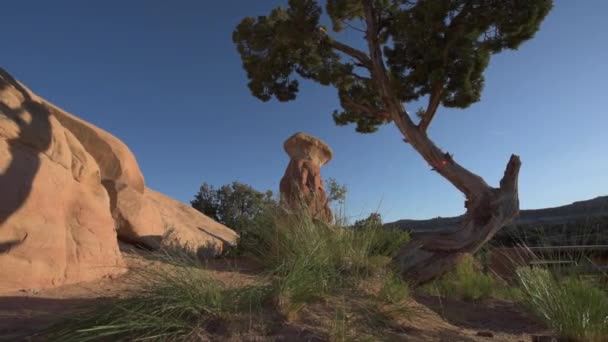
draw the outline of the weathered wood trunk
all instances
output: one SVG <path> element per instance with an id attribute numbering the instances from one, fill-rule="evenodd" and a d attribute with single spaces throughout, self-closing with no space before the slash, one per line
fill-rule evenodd
<path id="1" fill-rule="evenodd" d="M 482 178 L 458 164 L 450 154 L 439 149 L 427 135 L 427 129 L 439 104 L 440 92 L 431 102 L 425 116 L 419 125 L 415 124 L 391 86 L 391 81 L 385 65 L 378 35 L 379 31 L 378 17 L 372 0 L 363 0 L 366 25 L 366 37 L 370 55 L 361 57 L 369 68 L 373 80 L 377 87 L 385 111 L 404 137 L 404 141 L 410 144 L 425 160 L 438 173 L 462 192 L 466 198 L 465 207 L 467 211 L 461 223 L 456 227 L 440 227 L 432 232 L 414 235 L 411 242 L 404 246 L 393 261 L 404 278 L 414 286 L 420 285 L 437 277 L 449 270 L 463 253 L 474 253 L 495 235 L 497 231 L 512 221 L 519 213 L 518 186 L 518 176 L 521 163 L 518 156 L 512 155 L 507 165 L 504 176 L 498 188 L 491 187 Z"/>
<path id="2" fill-rule="evenodd" d="M 512 156 L 510 160 L 499 188 L 489 188 L 483 192 L 478 194 L 475 203 L 467 202 L 467 211 L 460 224 L 455 227 L 442 227 L 431 232 L 414 234 L 411 242 L 404 246 L 395 258 L 394 262 L 405 279 L 415 286 L 425 283 L 444 273 L 454 266 L 460 255 L 464 253 L 474 253 L 494 236 L 496 232 L 516 218 L 519 212 L 519 204 L 517 186 L 517 177 L 520 166 L 520 162 L 518 156 Z"/>

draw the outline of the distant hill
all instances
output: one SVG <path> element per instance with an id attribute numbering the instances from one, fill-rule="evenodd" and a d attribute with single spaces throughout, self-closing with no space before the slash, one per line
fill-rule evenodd
<path id="1" fill-rule="evenodd" d="M 568 237 L 575 236 L 574 232 L 578 231 L 588 239 L 594 239 L 598 233 L 602 235 L 601 239 L 608 239 L 608 196 L 602 196 L 593 199 L 575 202 L 571 204 L 557 207 L 531 210 L 521 210 L 519 218 L 499 232 L 495 239 L 507 243 L 515 236 L 519 238 L 523 236 L 530 237 L 534 232 L 537 236 L 531 239 L 538 243 L 540 238 L 560 237 L 561 242 L 565 243 L 562 238 L 567 235 Z M 385 227 L 390 227 L 410 230 L 414 232 L 431 231 L 439 227 L 452 226 L 458 223 L 462 216 L 457 217 L 439 218 L 424 220 L 410 220 L 406 219 L 385 224 Z M 580 241 L 576 243 L 584 243 Z"/>

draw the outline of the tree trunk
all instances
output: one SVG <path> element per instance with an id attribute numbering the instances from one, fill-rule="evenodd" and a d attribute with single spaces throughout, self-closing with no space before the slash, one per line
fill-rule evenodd
<path id="1" fill-rule="evenodd" d="M 450 154 L 442 152 L 428 137 L 425 131 L 420 130 L 411 120 L 402 107 L 393 105 L 393 120 L 406 139 L 431 166 L 437 172 L 462 192 L 466 196 L 465 206 L 467 210 L 460 224 L 455 227 L 439 227 L 431 232 L 413 234 L 411 242 L 402 248 L 393 261 L 404 278 L 414 286 L 423 284 L 441 275 L 453 267 L 462 253 L 474 253 L 495 235 L 498 230 L 513 221 L 519 215 L 518 177 L 521 164 L 519 157 L 513 154 L 507 165 L 502 179 L 498 188 L 491 187 L 480 177 L 456 163 Z"/>
<path id="2" fill-rule="evenodd" d="M 403 277 L 413 285 L 418 286 L 439 276 L 452 268 L 461 254 L 475 252 L 494 236 L 496 232 L 516 218 L 519 212 L 519 204 L 517 186 L 517 180 L 520 164 L 519 158 L 513 154 L 508 164 L 499 188 L 492 188 L 488 187 L 487 191 L 478 194 L 475 203 L 467 202 L 467 211 L 459 225 L 455 227 L 445 227 L 429 232 L 422 232 L 412 235 L 412 241 L 403 247 L 393 261 Z"/>
<path id="3" fill-rule="evenodd" d="M 378 17 L 372 0 L 364 0 L 363 4 L 366 24 L 366 35 L 369 51 L 370 72 L 383 102 L 384 110 L 390 113 L 390 117 L 404 137 L 404 141 L 408 143 L 431 165 L 433 170 L 437 172 L 462 192 L 466 196 L 465 207 L 467 211 L 458 227 L 442 227 L 427 233 L 414 234 L 411 241 L 400 250 L 394 261 L 403 278 L 415 286 L 425 283 L 445 273 L 455 264 L 461 254 L 475 252 L 494 236 L 496 232 L 517 217 L 519 213 L 518 186 L 518 176 L 521 163 L 518 156 L 512 154 L 498 189 L 489 186 L 482 178 L 456 163 L 450 154 L 442 151 L 431 141 L 426 132 L 430 119 L 418 125 L 414 123 L 395 94 L 385 65 L 378 36 L 379 30 Z"/>

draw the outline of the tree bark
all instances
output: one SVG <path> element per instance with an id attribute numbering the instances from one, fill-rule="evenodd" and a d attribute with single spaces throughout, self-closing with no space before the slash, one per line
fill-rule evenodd
<path id="1" fill-rule="evenodd" d="M 519 171 L 521 164 L 518 156 L 512 155 L 507 166 L 499 188 L 488 187 L 484 192 L 476 194 L 477 198 L 474 203 L 467 202 L 467 211 L 459 225 L 455 227 L 446 227 L 430 232 L 413 234 L 411 242 L 404 246 L 395 258 L 394 262 L 403 277 L 416 287 L 439 276 L 452 268 L 457 261 L 459 256 L 464 253 L 474 253 L 495 235 L 497 231 L 512 221 L 519 213 L 519 206 L 517 182 Z"/>
<path id="2" fill-rule="evenodd" d="M 370 71 L 386 109 L 390 114 L 393 121 L 408 143 L 430 164 L 432 168 L 462 192 L 466 196 L 465 206 L 467 210 L 458 227 L 442 227 L 427 233 L 414 234 L 411 241 L 403 247 L 395 258 L 394 263 L 404 279 L 414 286 L 418 286 L 439 276 L 449 270 L 463 253 L 474 253 L 495 235 L 497 231 L 512 221 L 519 213 L 518 186 L 518 176 L 521 164 L 519 157 L 512 154 L 498 189 L 491 187 L 482 178 L 458 164 L 451 155 L 442 151 L 431 141 L 426 132 L 432 116 L 420 127 L 414 123 L 394 92 L 385 66 L 378 36 L 380 29 L 378 22 L 379 17 L 374 8 L 373 0 L 363 0 L 365 19 L 367 25 L 366 34 L 371 63 Z"/>

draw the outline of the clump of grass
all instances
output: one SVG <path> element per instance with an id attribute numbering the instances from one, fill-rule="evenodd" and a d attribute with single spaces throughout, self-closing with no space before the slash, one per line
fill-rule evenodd
<path id="1" fill-rule="evenodd" d="M 329 225 L 313 219 L 303 211 L 287 213 L 282 212 L 274 213 L 270 225 L 268 220 L 264 220 L 265 224 L 256 228 L 256 245 L 247 247 L 248 252 L 259 261 L 275 279 L 275 287 L 280 304 L 287 304 L 290 311 L 297 311 L 303 304 L 342 290 L 354 288 L 358 282 L 373 274 L 381 273 L 400 246 L 409 240 L 409 236 L 406 232 L 385 230 L 380 227 L 368 227 L 360 229 L 350 229 Z"/>
<path id="2" fill-rule="evenodd" d="M 471 301 L 478 301 L 487 299 L 492 297 L 494 290 L 498 285 L 495 279 L 490 275 L 480 270 L 476 263 L 475 258 L 471 255 L 464 255 L 459 261 L 455 268 L 437 280 L 433 281 L 424 288 L 429 292 L 434 292 L 444 297 L 461 299 Z"/>
<path id="3" fill-rule="evenodd" d="M 221 325 L 236 314 L 261 310 L 261 305 L 268 298 L 269 290 L 263 286 L 253 286 L 243 289 L 226 289 L 224 285 L 213 278 L 196 263 L 189 259 L 179 259 L 168 254 L 161 257 L 172 262 L 161 267 L 141 267 L 133 270 L 133 290 L 122 298 L 114 299 L 111 303 L 93 308 L 50 328 L 47 335 L 54 340 L 69 341 L 89 341 L 102 339 L 115 340 L 123 339 L 132 340 L 151 340 L 178 341 L 199 338 L 222 329 Z"/>
<path id="4" fill-rule="evenodd" d="M 329 336 L 331 342 L 343 342 L 349 340 L 352 322 L 351 321 L 349 313 L 346 308 L 345 301 L 343 297 L 342 300 L 335 306 L 335 310 L 333 319 L 331 324 L 331 328 Z"/>
<path id="5" fill-rule="evenodd" d="M 392 272 L 389 272 L 384 279 L 382 286 L 378 294 L 379 298 L 388 303 L 395 304 L 402 302 L 409 297 L 409 285 L 399 276 Z"/>
<path id="6" fill-rule="evenodd" d="M 563 281 L 557 280 L 547 269 L 526 267 L 518 270 L 517 274 L 521 284 L 524 296 L 524 301 L 530 309 L 560 336 L 578 341 L 585 341 L 596 342 L 605 341 L 608 334 L 608 294 L 601 289 L 585 281 L 578 279 L 570 279 Z"/>

